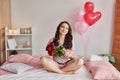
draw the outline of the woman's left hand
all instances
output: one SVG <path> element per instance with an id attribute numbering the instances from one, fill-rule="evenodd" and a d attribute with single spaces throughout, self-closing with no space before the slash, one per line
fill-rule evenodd
<path id="1" fill-rule="evenodd" d="M 72 54 L 67 53 L 66 52 L 64 56 L 67 58 L 73 55 L 70 55 Z"/>

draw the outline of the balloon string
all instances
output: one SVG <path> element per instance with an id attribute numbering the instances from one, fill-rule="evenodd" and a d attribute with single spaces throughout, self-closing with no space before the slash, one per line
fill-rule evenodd
<path id="1" fill-rule="evenodd" d="M 88 56 L 88 45 L 89 37 L 85 38 L 87 39 L 85 40 L 82 34 L 82 39 L 84 52 L 85 54 L 84 53 L 84 58 L 87 58 Z"/>

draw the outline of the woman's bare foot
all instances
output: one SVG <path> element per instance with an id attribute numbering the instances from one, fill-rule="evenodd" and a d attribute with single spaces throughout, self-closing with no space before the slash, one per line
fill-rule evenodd
<path id="1" fill-rule="evenodd" d="M 76 72 L 72 71 L 67 71 L 69 72 L 65 72 L 65 74 L 74 74 Z"/>
<path id="2" fill-rule="evenodd" d="M 52 72 L 54 71 L 48 70 L 46 71 L 48 72 Z"/>
<path id="3" fill-rule="evenodd" d="M 68 71 L 67 73 L 71 74 L 75 74 L 75 71 Z"/>
<path id="4" fill-rule="evenodd" d="M 72 71 L 67 71 L 69 72 L 58 73 L 61 74 L 74 74 L 76 72 Z M 56 73 L 52 71 L 50 71 L 52 70 L 48 70 L 46 71 L 51 72 Z"/>

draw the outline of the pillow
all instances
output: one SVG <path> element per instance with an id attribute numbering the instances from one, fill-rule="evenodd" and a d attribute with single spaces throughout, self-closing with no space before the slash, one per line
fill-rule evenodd
<path id="1" fill-rule="evenodd" d="M 103 60 L 101 56 L 96 55 L 92 54 L 90 57 L 90 61 L 98 61 Z"/>
<path id="2" fill-rule="evenodd" d="M 29 61 L 28 65 L 29 65 L 35 68 L 41 68 L 42 66 L 40 63 L 40 57 L 42 56 L 33 56 L 33 58 Z"/>
<path id="3" fill-rule="evenodd" d="M 33 57 L 31 55 L 27 54 L 16 54 L 18 55 L 13 55 L 8 58 L 8 62 L 16 62 L 27 63 L 25 64 L 29 63 L 29 62 Z"/>
<path id="4" fill-rule="evenodd" d="M 105 60 L 100 60 L 102 61 L 91 61 L 85 62 L 86 68 L 87 66 L 88 72 L 89 70 L 92 75 L 94 79 L 105 80 L 103 79 L 107 80 L 114 79 L 118 79 L 116 80 L 120 79 L 120 73 L 112 64 Z"/>
<path id="5" fill-rule="evenodd" d="M 25 72 L 27 70 L 31 69 L 32 67 L 23 63 L 7 63 L 9 64 L 5 64 L 1 66 L 1 68 L 7 71 L 19 74 L 20 73 Z"/>
<path id="6" fill-rule="evenodd" d="M 104 80 L 102 79 L 108 80 L 112 80 L 110 79 L 114 80 L 118 80 L 119 79 L 120 80 L 120 72 L 117 72 L 117 70 L 113 70 L 112 68 L 107 68 L 110 66 L 106 67 L 102 67 L 98 66 L 99 67 L 94 67 L 94 69 L 92 69 L 93 75 L 94 75 L 94 79 L 101 79 Z"/>

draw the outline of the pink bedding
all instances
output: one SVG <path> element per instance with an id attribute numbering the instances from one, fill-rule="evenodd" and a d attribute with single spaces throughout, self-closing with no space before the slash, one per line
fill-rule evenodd
<path id="1" fill-rule="evenodd" d="M 3 64 L 2 65 L 10 63 L 19 62 L 24 63 L 33 67 L 34 68 L 30 69 L 31 70 L 39 68 L 42 68 L 42 65 L 40 63 L 40 57 L 42 56 L 33 56 L 25 54 L 19 54 L 15 55 L 11 55 L 5 63 Z M 14 73 L 4 70 L 1 68 L 0 69 L 0 75 L 10 74 L 14 74 Z"/>
<path id="2" fill-rule="evenodd" d="M 92 75 L 94 79 L 98 79 L 102 80 L 100 79 L 104 80 L 109 79 L 114 79 L 112 80 L 116 79 L 120 79 L 120 72 L 112 66 L 113 65 L 108 62 L 104 60 L 100 60 L 102 61 L 93 61 L 85 62 L 85 64 L 89 72 L 91 72 Z M 42 68 L 42 65 L 40 63 L 40 57 L 42 56 L 34 56 L 23 54 L 16 54 L 18 55 L 13 55 L 8 58 L 8 59 L 3 65 L 5 64 L 17 62 L 21 62 L 33 67 L 34 68 L 30 69 L 31 70 L 35 69 Z M 11 74 L 15 74 L 4 70 L 0 68 L 0 75 Z"/>
<path id="3" fill-rule="evenodd" d="M 0 75 L 9 74 L 14 74 L 14 73 L 6 71 L 0 68 Z"/>
<path id="4" fill-rule="evenodd" d="M 91 61 L 85 62 L 85 64 L 88 70 L 92 75 L 94 79 L 101 80 L 120 80 L 120 73 L 112 64 L 105 60 L 102 60 L 98 61 Z"/>

